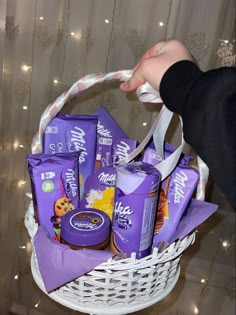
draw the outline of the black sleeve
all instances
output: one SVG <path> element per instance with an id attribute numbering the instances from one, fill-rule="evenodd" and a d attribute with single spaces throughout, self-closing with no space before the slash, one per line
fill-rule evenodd
<path id="1" fill-rule="evenodd" d="M 182 117 L 183 123 L 183 129 L 185 140 L 207 164 L 214 179 L 217 185 L 235 209 L 236 205 L 236 105 L 236 68 L 232 68 L 226 67 L 205 72 L 203 72 L 193 63 L 189 61 L 179 61 L 167 70 L 162 79 L 160 86 L 160 94 L 165 105 L 171 110 L 178 113 Z"/>

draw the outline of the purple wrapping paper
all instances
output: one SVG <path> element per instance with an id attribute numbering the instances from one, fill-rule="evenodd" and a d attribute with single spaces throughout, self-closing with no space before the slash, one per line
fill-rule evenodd
<path id="1" fill-rule="evenodd" d="M 78 251 L 70 249 L 67 245 L 60 244 L 51 239 L 47 231 L 43 226 L 39 226 L 38 230 L 34 238 L 34 244 L 40 272 L 47 292 L 54 290 L 63 285 L 81 276 L 90 271 L 97 266 L 111 258 L 115 254 L 108 251 L 94 250 L 78 250 Z"/>
<path id="2" fill-rule="evenodd" d="M 194 199 L 193 198 L 190 204 L 180 222 L 175 233 L 174 233 L 169 242 L 170 243 L 171 243 L 179 239 L 181 240 L 182 239 L 191 232 L 198 226 L 208 219 L 218 208 L 218 205 Z"/>
<path id="3" fill-rule="evenodd" d="M 38 230 L 34 238 L 34 244 L 40 272 L 47 292 L 54 290 L 63 285 L 85 274 L 103 262 L 114 256 L 114 253 L 108 251 L 92 250 L 77 250 L 79 251 L 71 250 L 67 245 L 60 244 L 51 239 L 47 231 L 43 226 L 39 226 Z M 187 209 L 169 243 L 171 243 L 179 239 L 182 239 L 191 232 L 198 226 L 206 220 L 217 210 L 218 206 L 210 203 L 192 199 L 190 206 Z M 161 245 L 162 248 L 168 247 L 167 243 Z"/>

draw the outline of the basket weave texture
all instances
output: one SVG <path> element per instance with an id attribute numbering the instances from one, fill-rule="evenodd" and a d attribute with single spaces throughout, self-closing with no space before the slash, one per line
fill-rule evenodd
<path id="1" fill-rule="evenodd" d="M 195 232 L 182 239 L 173 243 L 160 253 L 156 247 L 152 254 L 141 259 L 137 260 L 134 253 L 129 258 L 116 261 L 112 259 L 99 265 L 90 272 L 79 278 L 63 286 L 54 292 L 51 297 L 60 303 L 74 309 L 82 311 L 91 310 L 95 312 L 100 308 L 106 308 L 108 312 L 102 314 L 114 314 L 114 308 L 120 307 L 140 309 L 144 303 L 152 305 L 151 301 L 156 302 L 167 295 L 172 289 L 179 277 L 179 271 L 180 259 L 183 253 L 195 240 Z M 32 272 L 37 284 L 45 292 L 38 267 L 37 260 L 34 250 L 33 239 L 38 227 L 34 217 L 33 205 L 31 201 L 25 216 L 25 225 L 32 240 L 33 251 L 32 258 Z M 109 311 L 113 309 L 113 313 Z"/>

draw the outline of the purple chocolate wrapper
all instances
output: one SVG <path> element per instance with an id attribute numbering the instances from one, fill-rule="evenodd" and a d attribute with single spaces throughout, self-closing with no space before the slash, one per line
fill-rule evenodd
<path id="1" fill-rule="evenodd" d="M 141 158 L 142 161 L 148 163 L 153 164 L 151 165 L 157 164 L 157 163 L 162 161 L 161 158 L 156 151 L 155 148 L 153 141 L 147 146 L 147 147 L 144 152 L 143 156 Z M 164 158 L 166 159 L 172 153 L 176 150 L 176 147 L 175 147 L 171 144 L 165 142 L 164 147 Z M 189 155 L 182 153 L 179 160 L 178 164 L 187 165 L 189 165 L 190 162 L 193 161 L 193 157 Z"/>
<path id="2" fill-rule="evenodd" d="M 132 252 L 136 252 L 137 258 L 142 258 L 150 253 L 153 235 L 153 230 L 154 226 L 159 184 L 161 175 L 152 165 L 140 162 L 129 163 L 117 167 L 117 185 L 115 197 L 115 204 L 112 225 L 112 249 L 117 251 L 124 252 L 129 256 Z"/>
<path id="3" fill-rule="evenodd" d="M 97 142 L 96 167 L 96 168 L 110 166 L 112 165 L 112 151 L 111 153 L 113 140 L 115 138 L 125 139 L 128 138 L 126 134 L 121 129 L 118 124 L 108 111 L 107 111 L 105 107 L 101 106 L 97 110 L 94 115 L 98 116 L 97 134 L 98 138 Z"/>
<path id="4" fill-rule="evenodd" d="M 89 175 L 93 173 L 95 164 L 97 127 L 98 120 L 96 116 L 76 115 L 72 115 L 58 114 L 49 124 L 46 129 L 44 135 L 44 152 L 50 154 L 65 152 L 73 152 L 80 151 L 79 161 L 80 181 L 80 196 L 82 197 L 84 189 L 84 183 L 86 179 Z"/>
<path id="5" fill-rule="evenodd" d="M 93 174 L 88 177 L 85 183 L 85 193 L 84 197 L 80 202 L 81 207 L 98 209 L 104 211 L 112 220 L 112 216 L 114 204 L 115 187 L 116 179 L 116 169 L 113 167 L 102 167 Z"/>
<path id="6" fill-rule="evenodd" d="M 118 139 L 118 138 L 113 140 L 112 149 L 112 158 L 113 164 L 114 164 L 125 158 L 136 149 L 137 141 L 132 139 Z"/>
<path id="7" fill-rule="evenodd" d="M 40 224 L 46 227 L 51 237 L 58 238 L 57 232 L 59 227 L 53 226 L 53 222 L 64 215 L 66 211 L 70 211 L 79 206 L 78 170 L 78 164 L 79 152 L 74 153 L 58 153 L 53 155 L 45 154 L 32 154 L 27 156 L 28 164 L 28 169 L 31 181 L 33 200 L 36 217 L 39 223 Z"/>
<path id="8" fill-rule="evenodd" d="M 159 242 L 169 242 L 170 239 L 175 232 L 181 218 L 192 197 L 197 185 L 199 178 L 198 171 L 194 168 L 188 166 L 188 164 L 192 159 L 188 156 L 182 155 L 177 166 L 169 177 L 161 183 L 161 187 L 158 205 L 158 209 L 156 219 L 153 242 L 153 247 L 157 246 Z M 156 151 L 149 146 L 144 153 L 143 160 L 153 165 L 156 165 L 161 162 L 161 159 Z M 174 151 L 174 147 L 166 143 L 164 156 L 167 157 Z"/>

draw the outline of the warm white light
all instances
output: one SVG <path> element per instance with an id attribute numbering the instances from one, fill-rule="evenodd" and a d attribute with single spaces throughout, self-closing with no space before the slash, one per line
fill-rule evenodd
<path id="1" fill-rule="evenodd" d="M 70 36 L 75 36 L 75 33 L 73 32 L 69 33 L 72 35 Z"/>
<path id="2" fill-rule="evenodd" d="M 26 249 L 26 246 L 24 244 L 23 246 L 19 246 L 19 249 Z"/>
<path id="3" fill-rule="evenodd" d="M 19 145 L 19 141 L 17 140 L 15 140 L 13 144 L 13 149 L 16 150 L 18 149 Z"/>
<path id="4" fill-rule="evenodd" d="M 26 251 L 27 253 L 31 253 L 32 251 L 32 246 L 31 242 L 28 241 L 26 244 Z"/>
<path id="5" fill-rule="evenodd" d="M 39 306 L 40 302 L 40 301 L 33 306 L 36 308 Z"/>
<path id="6" fill-rule="evenodd" d="M 109 22 L 109 20 L 108 19 L 103 20 L 106 21 L 104 22 L 108 24 Z"/>
<path id="7" fill-rule="evenodd" d="M 22 106 L 22 109 L 27 110 L 29 108 L 26 106 Z"/>
<path id="8" fill-rule="evenodd" d="M 201 281 L 201 283 L 206 283 L 206 279 L 202 278 Z"/>
<path id="9" fill-rule="evenodd" d="M 54 79 L 53 82 L 54 84 L 58 84 L 60 82 L 56 79 Z"/>
<path id="10" fill-rule="evenodd" d="M 20 187 L 26 184 L 26 181 L 22 180 L 19 180 L 18 183 L 18 187 Z"/>
<path id="11" fill-rule="evenodd" d="M 222 242 L 222 246 L 225 248 L 230 246 L 230 245 L 229 241 L 226 240 Z"/>
<path id="12" fill-rule="evenodd" d="M 143 126 L 147 126 L 147 122 L 143 122 L 142 124 Z"/>
<path id="13" fill-rule="evenodd" d="M 163 22 L 159 22 L 159 26 L 161 27 L 165 25 L 164 24 Z"/>
<path id="14" fill-rule="evenodd" d="M 199 314 L 199 311 L 197 307 L 195 305 L 194 310 L 194 314 Z"/>
<path id="15" fill-rule="evenodd" d="M 45 18 L 42 16 L 38 18 L 41 20 L 43 20 Z"/>
<path id="16" fill-rule="evenodd" d="M 32 67 L 25 64 L 23 65 L 22 65 L 21 69 L 26 72 L 30 70 L 31 68 Z"/>
<path id="17" fill-rule="evenodd" d="M 14 278 L 16 280 L 20 277 L 17 275 L 15 275 Z"/>
<path id="18" fill-rule="evenodd" d="M 224 40 L 224 41 L 226 44 L 230 42 L 228 40 Z"/>
<path id="19" fill-rule="evenodd" d="M 20 148 L 24 148 L 24 145 L 20 144 L 19 146 Z"/>

